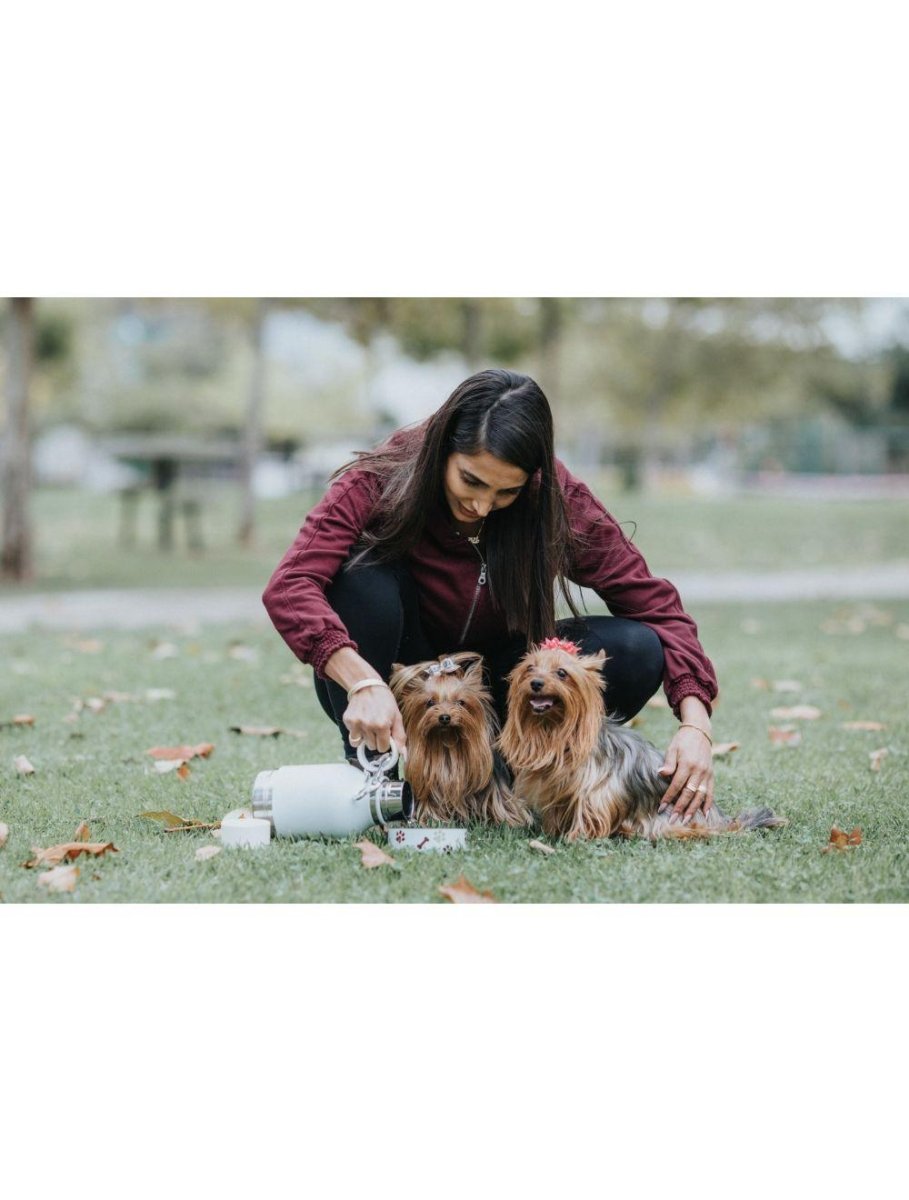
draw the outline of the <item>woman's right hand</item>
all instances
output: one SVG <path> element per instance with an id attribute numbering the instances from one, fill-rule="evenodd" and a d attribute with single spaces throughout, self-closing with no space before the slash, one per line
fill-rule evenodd
<path id="1" fill-rule="evenodd" d="M 341 719 L 350 733 L 350 744 L 356 749 L 361 742 L 374 751 L 387 752 L 394 741 L 402 755 L 406 753 L 406 737 L 402 718 L 391 690 L 385 686 L 362 689 L 352 697 Z"/>

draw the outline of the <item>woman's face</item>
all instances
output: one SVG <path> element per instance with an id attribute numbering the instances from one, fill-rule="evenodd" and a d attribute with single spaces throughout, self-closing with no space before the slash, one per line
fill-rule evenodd
<path id="1" fill-rule="evenodd" d="M 455 518 L 464 523 L 476 522 L 484 518 L 491 512 L 508 506 L 515 500 L 528 479 L 527 473 L 516 467 L 497 458 L 485 451 L 472 455 L 454 453 L 449 456 L 443 479 L 446 500 Z"/>

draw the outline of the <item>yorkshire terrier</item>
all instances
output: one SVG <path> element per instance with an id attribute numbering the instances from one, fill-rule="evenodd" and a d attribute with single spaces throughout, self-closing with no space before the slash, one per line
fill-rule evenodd
<path id="1" fill-rule="evenodd" d="M 529 813 L 515 798 L 510 785 L 510 777 L 499 754 L 493 749 L 499 726 L 490 694 L 483 680 L 483 659 L 475 653 L 461 652 L 411 666 L 393 665 L 390 685 L 400 708 L 407 738 L 406 775 L 414 794 L 416 821 L 432 819 L 459 824 L 474 822 L 524 827 L 532 821 Z"/>
<path id="2" fill-rule="evenodd" d="M 604 713 L 602 694 L 606 686 L 601 671 L 606 651 L 584 656 L 576 644 L 551 637 L 527 654 L 508 676 L 508 716 L 497 744 L 514 774 L 514 795 L 538 815 L 544 834 L 569 840 L 622 836 L 656 839 L 704 837 L 788 824 L 766 807 L 746 812 L 731 820 L 713 804 L 706 814 L 700 809 L 689 824 L 670 823 L 671 811 L 658 812 L 669 781 L 658 773 L 664 760 L 654 746 Z"/>

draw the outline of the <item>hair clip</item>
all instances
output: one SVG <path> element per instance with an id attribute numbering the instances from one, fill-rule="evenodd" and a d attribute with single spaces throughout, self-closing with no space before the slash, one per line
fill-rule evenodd
<path id="1" fill-rule="evenodd" d="M 560 650 L 570 655 L 577 656 L 580 654 L 581 648 L 577 643 L 568 640 L 555 638 L 548 638 L 541 642 L 539 646 L 540 650 Z"/>
<path id="2" fill-rule="evenodd" d="M 426 677 L 435 677 L 443 673 L 448 674 L 457 673 L 458 667 L 451 657 L 447 657 L 437 663 L 434 663 L 427 668 Z"/>

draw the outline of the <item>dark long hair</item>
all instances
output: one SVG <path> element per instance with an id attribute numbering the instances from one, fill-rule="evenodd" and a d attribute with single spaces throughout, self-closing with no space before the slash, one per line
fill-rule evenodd
<path id="1" fill-rule="evenodd" d="M 509 632 L 526 632 L 529 645 L 555 633 L 555 581 L 571 612 L 578 615 L 565 579 L 574 543 L 555 469 L 553 422 L 548 400 L 536 382 L 527 376 L 499 368 L 481 371 L 462 382 L 432 418 L 397 432 L 375 450 L 357 452 L 356 459 L 335 471 L 333 479 L 353 467 L 374 473 L 383 480 L 382 509 L 364 533 L 352 565 L 368 554 L 373 562 L 404 558 L 420 539 L 427 515 L 444 496 L 443 477 L 451 453 L 474 455 L 484 451 L 528 474 L 528 482 L 510 505 L 490 514 L 485 525 L 488 579 L 492 601 L 504 612 Z"/>

